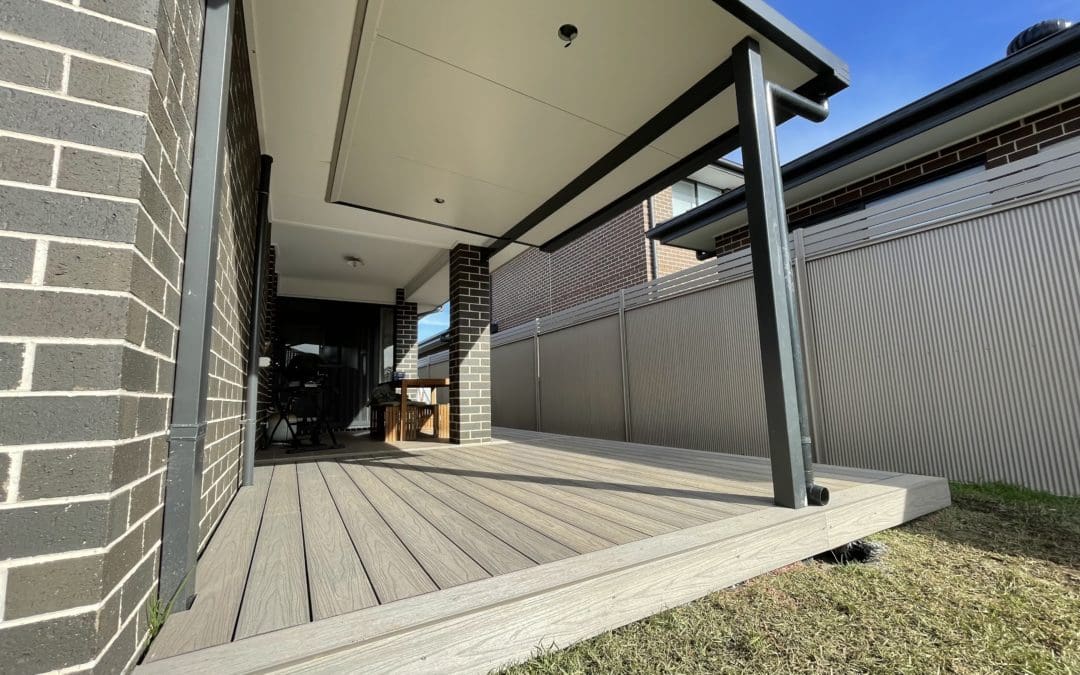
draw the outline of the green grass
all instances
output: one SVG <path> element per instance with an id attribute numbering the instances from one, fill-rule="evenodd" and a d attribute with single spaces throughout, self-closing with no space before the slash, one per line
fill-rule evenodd
<path id="1" fill-rule="evenodd" d="M 889 547 L 882 563 L 838 566 L 808 560 L 556 652 L 548 652 L 505 672 L 517 675 L 536 673 L 783 673 L 806 672 L 853 673 L 1080 673 L 1080 499 L 1057 497 L 1003 485 L 954 485 L 952 489 L 954 506 L 871 538 Z"/>

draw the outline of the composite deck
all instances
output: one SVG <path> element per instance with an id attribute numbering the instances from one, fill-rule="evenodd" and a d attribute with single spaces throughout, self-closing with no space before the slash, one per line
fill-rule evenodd
<path id="1" fill-rule="evenodd" d="M 499 429 L 494 443 L 478 446 L 422 446 L 338 456 L 283 458 L 256 468 L 256 485 L 240 491 L 201 558 L 193 607 L 170 617 L 146 656 L 143 672 L 247 672 L 256 670 L 482 672 L 528 655 L 538 647 L 571 643 L 948 505 L 948 488 L 942 479 L 833 467 L 819 467 L 818 478 L 833 494 L 831 505 L 794 511 L 773 506 L 768 462 L 764 459 Z"/>

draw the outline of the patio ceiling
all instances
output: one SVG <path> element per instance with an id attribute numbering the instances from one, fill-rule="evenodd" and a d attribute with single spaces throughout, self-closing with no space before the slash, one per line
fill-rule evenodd
<path id="1" fill-rule="evenodd" d="M 462 0 L 434 3 L 423 0 L 327 0 L 303 4 L 288 0 L 248 0 L 246 6 L 263 149 L 275 157 L 271 202 L 282 294 L 381 302 L 392 302 L 394 288 L 405 287 L 422 309 L 441 303 L 447 296 L 446 252 L 459 242 L 493 247 L 493 268 L 530 246 L 556 247 L 677 180 L 698 171 L 736 146 L 736 111 L 728 59 L 735 44 L 749 35 L 760 41 L 769 79 L 811 96 L 828 96 L 847 84 L 846 66 L 757 0 L 600 0 L 588 1 Z M 568 47 L 557 34 L 561 24 L 575 24 L 580 34 Z M 366 264 L 355 269 L 342 262 L 343 254 L 362 256 Z"/>

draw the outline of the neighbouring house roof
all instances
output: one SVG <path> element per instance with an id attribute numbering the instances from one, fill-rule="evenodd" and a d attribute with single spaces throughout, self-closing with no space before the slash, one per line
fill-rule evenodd
<path id="1" fill-rule="evenodd" d="M 418 350 L 418 356 L 422 358 L 431 354 L 446 350 L 450 342 L 450 330 L 445 330 L 419 343 Z"/>
<path id="2" fill-rule="evenodd" d="M 1071 27 L 993 64 L 784 165 L 785 199 L 790 207 L 875 174 L 1075 96 L 1080 89 L 1080 26 Z M 741 187 L 651 229 L 647 235 L 664 243 L 705 252 L 713 252 L 717 236 L 745 226 L 745 190 Z"/>

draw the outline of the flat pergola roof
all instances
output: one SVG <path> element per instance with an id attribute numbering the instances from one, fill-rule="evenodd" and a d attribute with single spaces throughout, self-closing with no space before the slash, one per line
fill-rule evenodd
<path id="1" fill-rule="evenodd" d="M 433 3 L 422 0 L 328 0 L 313 5 L 272 0 L 248 1 L 249 34 L 254 54 L 263 146 L 276 160 L 270 203 L 285 293 L 373 301 L 392 297 L 392 288 L 405 287 L 412 299 L 430 307 L 446 298 L 446 251 L 458 242 L 492 248 L 494 268 L 531 246 L 551 251 L 739 147 L 731 50 L 747 36 L 759 41 L 768 80 L 814 99 L 824 99 L 848 85 L 847 65 L 758 0 L 615 0 L 534 2 L 479 0 Z M 345 251 L 363 256 L 367 265 L 357 274 L 331 258 Z M 577 26 L 579 36 L 568 44 L 559 37 L 562 24 Z"/>

